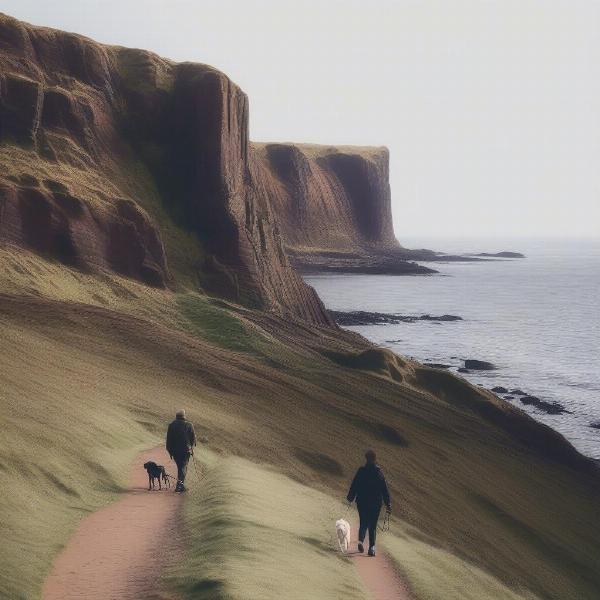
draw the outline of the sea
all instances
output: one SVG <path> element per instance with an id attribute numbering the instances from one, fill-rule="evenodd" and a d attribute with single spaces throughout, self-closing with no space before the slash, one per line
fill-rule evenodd
<path id="1" fill-rule="evenodd" d="M 497 386 L 520 390 L 546 401 L 561 403 L 570 413 L 550 415 L 530 405 L 523 405 L 516 396 L 511 402 L 561 433 L 583 454 L 600 460 L 600 430 L 592 427 L 593 422 L 600 426 L 600 239 L 437 239 L 402 238 L 406 248 L 427 248 L 448 253 L 515 251 L 525 254 L 526 258 L 467 262 L 421 263 L 440 271 L 435 275 L 409 276 L 331 274 L 306 276 L 306 281 L 315 288 L 327 307 L 337 311 L 365 311 L 415 316 L 452 314 L 464 320 L 443 322 L 423 321 L 348 327 L 379 345 L 420 361 L 446 364 L 455 372 L 468 358 L 492 362 L 497 368 L 492 371 L 474 371 L 462 375 L 473 383 L 490 388 Z"/>

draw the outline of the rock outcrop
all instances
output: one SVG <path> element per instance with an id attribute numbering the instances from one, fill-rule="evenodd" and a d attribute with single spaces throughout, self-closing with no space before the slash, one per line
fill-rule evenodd
<path id="1" fill-rule="evenodd" d="M 314 249 L 348 252 L 371 249 L 377 251 L 394 249 L 400 246 L 394 235 L 391 214 L 391 201 L 388 174 L 389 155 L 386 148 L 335 147 L 301 144 L 262 144 L 252 143 L 251 147 L 262 179 L 267 182 L 274 209 L 279 217 L 281 232 L 288 247 L 298 251 Z"/>
<path id="2" fill-rule="evenodd" d="M 250 306 L 321 324 L 333 324 L 314 291 L 300 279 L 288 261 L 273 208 L 278 201 L 273 184 L 252 156 L 248 138 L 248 99 L 241 89 L 213 67 L 197 64 L 175 64 L 146 51 L 106 46 L 74 34 L 28 25 L 0 14 L 0 242 L 21 246 L 80 269 L 108 269 L 155 286 L 176 286 L 176 261 L 185 259 L 163 242 L 162 225 L 180 227 L 195 237 L 202 249 L 201 258 L 194 266 L 200 286 L 208 292 Z M 377 235 L 375 222 L 364 227 L 365 237 Z"/>
<path id="3" fill-rule="evenodd" d="M 439 316 L 425 315 L 416 316 L 362 311 L 352 311 L 348 312 L 336 311 L 330 311 L 331 315 L 340 326 L 360 326 L 381 325 L 405 323 L 413 323 L 421 321 L 439 323 L 461 321 L 462 317 L 455 315 L 444 314 Z"/>
<path id="4" fill-rule="evenodd" d="M 416 254 L 401 247 L 394 234 L 392 217 L 389 178 L 389 151 L 384 147 L 330 146 L 282 143 L 251 143 L 251 150 L 255 160 L 255 172 L 264 185 L 263 190 L 278 218 L 286 249 L 294 265 L 304 271 L 403 274 L 427 274 L 435 271 L 409 261 L 423 258 L 423 253 Z"/>
<path id="5" fill-rule="evenodd" d="M 495 365 L 487 361 L 478 360 L 474 359 L 466 359 L 464 362 L 464 368 L 470 370 L 492 370 L 496 369 Z"/>

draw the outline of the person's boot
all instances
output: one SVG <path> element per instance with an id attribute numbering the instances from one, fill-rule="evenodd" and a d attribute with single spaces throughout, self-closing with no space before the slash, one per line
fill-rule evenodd
<path id="1" fill-rule="evenodd" d="M 183 483 L 179 480 L 178 480 L 176 485 L 175 492 L 181 492 L 184 490 Z"/>
<path id="2" fill-rule="evenodd" d="M 376 557 L 375 546 L 370 546 L 368 552 L 368 556 L 372 557 Z"/>
<path id="3" fill-rule="evenodd" d="M 363 553 L 364 551 L 364 549 L 363 542 L 359 541 L 358 544 L 358 552 Z"/>

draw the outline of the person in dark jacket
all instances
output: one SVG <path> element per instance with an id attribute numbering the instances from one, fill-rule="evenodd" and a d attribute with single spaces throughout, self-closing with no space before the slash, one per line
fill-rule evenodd
<path id="1" fill-rule="evenodd" d="M 175 492 L 184 492 L 186 489 L 184 485 L 189 459 L 193 453 L 193 449 L 196 444 L 196 438 L 193 424 L 186 419 L 185 409 L 177 411 L 175 420 L 171 422 L 168 427 L 166 441 L 166 448 L 171 458 L 176 463 L 178 472 L 178 479 Z"/>
<path id="2" fill-rule="evenodd" d="M 367 530 L 369 534 L 369 545 L 368 556 L 375 556 L 375 545 L 377 524 L 381 510 L 382 504 L 386 505 L 387 512 L 391 514 L 391 505 L 389 493 L 384 475 L 381 469 L 376 463 L 376 454 L 372 449 L 365 452 L 366 464 L 358 469 L 350 487 L 347 497 L 348 502 L 356 501 L 360 522 L 359 526 L 358 547 L 359 552 L 364 552 L 363 544 Z"/>

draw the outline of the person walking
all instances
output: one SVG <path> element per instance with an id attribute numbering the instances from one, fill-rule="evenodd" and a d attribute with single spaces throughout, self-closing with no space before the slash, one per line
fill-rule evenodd
<path id="1" fill-rule="evenodd" d="M 366 463 L 358 469 L 352 482 L 346 499 L 350 503 L 356 500 L 359 518 L 358 552 L 364 552 L 364 542 L 367 530 L 369 535 L 369 544 L 368 555 L 374 558 L 377 525 L 382 506 L 385 503 L 387 512 L 391 514 L 391 503 L 387 484 L 383 473 L 376 461 L 376 453 L 372 450 L 368 450 L 365 454 Z"/>
<path id="2" fill-rule="evenodd" d="M 177 479 L 176 492 L 183 492 L 187 490 L 184 485 L 189 459 L 196 444 L 196 436 L 192 423 L 186 419 L 186 411 L 182 409 L 177 411 L 175 420 L 170 423 L 168 427 L 166 439 L 166 448 L 170 458 L 176 462 L 178 472 Z"/>

